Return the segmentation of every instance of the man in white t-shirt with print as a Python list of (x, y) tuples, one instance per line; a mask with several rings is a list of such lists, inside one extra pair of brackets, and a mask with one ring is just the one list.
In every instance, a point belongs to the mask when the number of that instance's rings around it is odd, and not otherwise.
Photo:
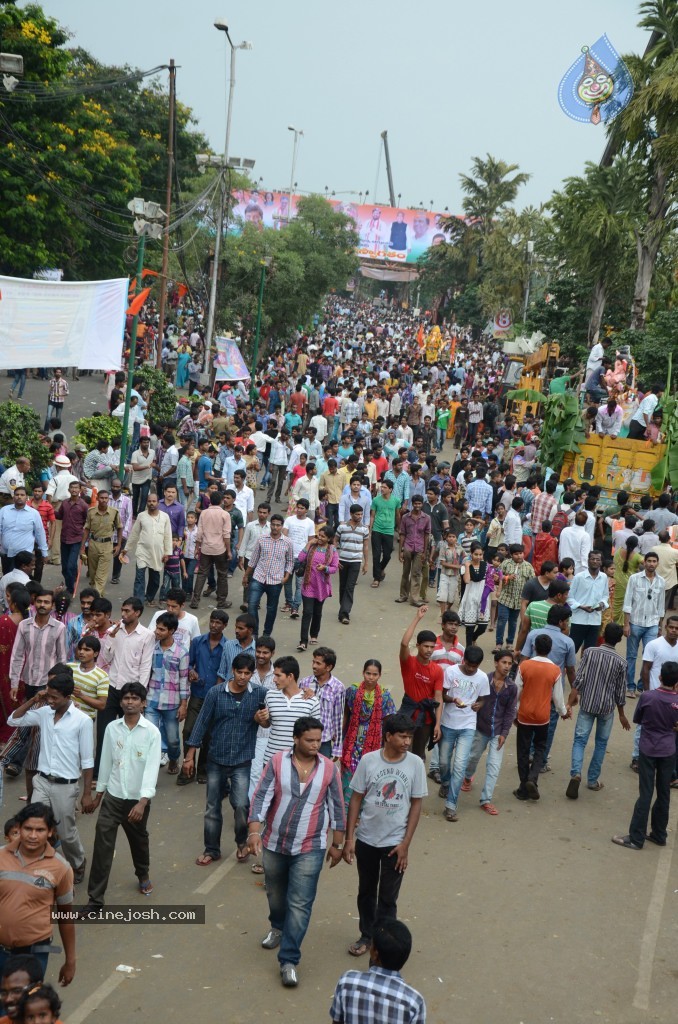
[(187, 596), (184, 590), (180, 588), (171, 588), (167, 593), (164, 611), (162, 608), (155, 613), (148, 626), (151, 631), (155, 629), (155, 625), (158, 618), (165, 611), (176, 615), (178, 619), (178, 625), (174, 636), (188, 649), (192, 640), (201, 635), (198, 617), (184, 610), (184, 606)]
[[(309, 539), (315, 535), (315, 523), (308, 517), (309, 501), (305, 498), (298, 498), (295, 515), (289, 516), (284, 520), (283, 535), (289, 538), (292, 544), (293, 554), (295, 561), (306, 546)], [(299, 619), (299, 609), (301, 602), (301, 578), (293, 573), (284, 585), (286, 605), (284, 610), (289, 609), (291, 619)]]
[[(441, 665), (443, 671), (448, 667), (461, 664), (464, 653), (464, 648), (459, 641), (458, 632), (461, 621), (459, 616), (456, 612), (449, 610), (442, 614), (441, 622), (442, 628), (441, 633), (437, 638), (431, 660)], [(441, 781), (440, 774), (439, 743), (433, 748), (429, 765), (428, 777), (439, 785)]]
[(406, 714), (397, 713), (386, 717), (383, 723), (383, 748), (363, 755), (350, 784), (352, 793), (349, 804), (343, 857), (350, 865), (356, 858), (359, 878), (358, 903), (360, 938), (347, 949), (354, 957), (369, 953), (375, 922), (382, 917), (397, 918), (397, 900), (404, 873), (408, 865), (409, 848), (420, 818), (423, 797), (428, 795), (424, 761), (410, 751), (414, 729), (412, 719)]
[(447, 821), (454, 822), (458, 821), (457, 804), (476, 729), (477, 713), (483, 702), (482, 698), (490, 694), (488, 675), (479, 668), (484, 656), (481, 648), (475, 644), (466, 648), (461, 664), (445, 668), (443, 683), (443, 708), (441, 720), (440, 765), (441, 783), (439, 795), (446, 798), (444, 816)]
[[(654, 690), (660, 686), (660, 673), (665, 662), (672, 661), (678, 661), (678, 615), (672, 615), (665, 619), (665, 629), (664, 636), (658, 636), (644, 647), (641, 674), (641, 679), (643, 690)], [(636, 725), (631, 766), (637, 772), (641, 725)], [(627, 697), (635, 697), (635, 692), (627, 691)]]

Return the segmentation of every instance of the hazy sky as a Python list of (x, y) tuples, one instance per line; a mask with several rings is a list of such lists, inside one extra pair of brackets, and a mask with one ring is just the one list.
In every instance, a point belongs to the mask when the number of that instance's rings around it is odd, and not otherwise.
[[(580, 173), (586, 160), (598, 161), (605, 144), (604, 127), (579, 124), (563, 115), (557, 102), (557, 84), (584, 44), (591, 44), (606, 31), (618, 52), (643, 52), (648, 34), (637, 28), (638, 3), (631, 0), (519, 0), (511, 5), (502, 0), (346, 0), (332, 5), (325, 0), (297, 0), (236, 3), (231, 0), (134, 0), (43, 0), (43, 8), (71, 30), (75, 41), (103, 62), (149, 68), (173, 58), (180, 66), (176, 83), (180, 100), (190, 106), (216, 152), (223, 152), (226, 71), (225, 36), (212, 26), (216, 17), (228, 20), (233, 42), (252, 41), (252, 51), (239, 51), (230, 155), (256, 158), (255, 176), (268, 188), (289, 188), (293, 138), (287, 124), (303, 129), (295, 177), (301, 190), (324, 192), (324, 188), (374, 192), (382, 130), (388, 129), (395, 189), (403, 205), (430, 204), (436, 210), (460, 208), (459, 172), (468, 172), (472, 156), (488, 154), (515, 164), (533, 176), (520, 196), (520, 205), (544, 203), (565, 176)], [(382, 159), (377, 199), (387, 201), (386, 175)]]

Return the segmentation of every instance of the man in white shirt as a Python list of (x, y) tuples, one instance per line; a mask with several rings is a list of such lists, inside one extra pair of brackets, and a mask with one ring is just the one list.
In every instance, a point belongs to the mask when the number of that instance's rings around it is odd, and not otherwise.
[(8, 504), (17, 486), (25, 486), (25, 476), (30, 472), (31, 466), (30, 459), (23, 457), (19, 457), (14, 465), (10, 466), (0, 477), (0, 503), (4, 504)]
[(186, 592), (181, 588), (170, 588), (167, 593), (165, 610), (159, 609), (153, 616), (148, 626), (149, 631), (153, 632), (159, 616), (166, 612), (176, 615), (178, 620), (178, 625), (174, 635), (175, 639), (188, 649), (192, 640), (201, 634), (198, 617), (186, 611), (184, 607), (187, 596)]
[(673, 593), (678, 583), (678, 551), (672, 546), (669, 531), (661, 530), (658, 535), (659, 544), (652, 548), (651, 552), (657, 555), (659, 560), (657, 572), (665, 580), (665, 612), (669, 610)]
[(659, 623), (664, 614), (664, 596), (665, 586), (663, 578), (657, 574), (658, 558), (655, 553), (648, 553), (644, 559), (644, 570), (631, 575), (628, 581), (623, 603), (624, 623), (624, 634), (627, 638), (627, 696), (632, 697), (636, 695), (635, 669), (638, 650), (642, 641), (644, 652), (647, 645), (657, 637)]
[[(309, 504), (308, 499), (301, 498), (297, 501), (295, 515), (287, 517), (284, 522), (283, 531), (283, 536), (289, 537), (292, 544), (293, 556), (295, 560), (306, 546), (310, 538), (315, 535), (315, 525), (307, 515)], [(301, 602), (301, 578), (293, 574), (284, 585), (286, 605), (290, 610), (290, 619), (299, 619), (299, 609)]]
[(522, 544), (522, 524), (520, 516), (524, 503), (521, 498), (515, 497), (511, 503), (511, 507), (507, 511), (503, 524), (505, 543), (510, 546), (512, 544)]
[(591, 374), (598, 370), (602, 366), (602, 362), (606, 349), (610, 346), (610, 341), (607, 337), (600, 342), (598, 342), (592, 346), (586, 365), (584, 376), (584, 380), (588, 380)]
[(559, 538), (559, 559), (572, 558), (575, 564), (575, 574), (583, 572), (588, 567), (588, 556), (592, 546), (591, 538), (586, 528), (588, 515), (582, 510), (575, 515), (575, 522), (573, 526), (569, 526), (563, 529)]
[(289, 457), (289, 450), (286, 444), (290, 434), (283, 430), (277, 437), (275, 428), (270, 428), (268, 433), (271, 437), (271, 450), (269, 460), (270, 479), (266, 499), (270, 503), (273, 499), (275, 492), (275, 501), (280, 503), (282, 488), (287, 476), (287, 468)]
[(16, 554), (14, 561), (14, 569), (0, 577), (0, 607), (5, 612), (7, 608), (7, 587), (13, 583), (19, 583), (24, 585), (31, 580), (35, 567), (35, 556), (33, 552), (21, 551)]
[(139, 890), (144, 895), (150, 895), (154, 889), (149, 877), (150, 863), (149, 838), (147, 827), (151, 800), (155, 794), (161, 755), (160, 730), (142, 715), (146, 699), (146, 687), (138, 682), (128, 682), (121, 688), (120, 696), (123, 718), (110, 723), (105, 731), (96, 796), (88, 811), (93, 812), (102, 804), (96, 827), (92, 864), (88, 884), (88, 903), (82, 913), (95, 915), (103, 905), (114, 856), (118, 828), (123, 825), (129, 843)]
[(623, 416), (623, 411), (620, 405), (617, 404), (616, 399), (612, 398), (605, 405), (601, 405), (596, 416), (595, 427), (596, 432), (600, 437), (609, 436), (614, 438), (618, 436), (622, 424)]
[(628, 439), (643, 439), (645, 436), (645, 432), (652, 420), (652, 416), (658, 404), (664, 389), (661, 385), (655, 384), (649, 393), (645, 395), (636, 412), (629, 423)]
[[(644, 646), (641, 674), (642, 691), (654, 690), (660, 686), (660, 676), (662, 667), (665, 662), (678, 661), (678, 616), (672, 615), (665, 620), (665, 634), (651, 641)], [(640, 749), (641, 724), (637, 724), (635, 729), (631, 768), (637, 772)], [(636, 693), (627, 692), (627, 696), (636, 698)], [(642, 692), (639, 687), (638, 694)]]
[(240, 469), (235, 471), (234, 475), (235, 505), (241, 513), (245, 524), (249, 523), (254, 517), (254, 494), (253, 489), (246, 485), (246, 471)]
[(323, 414), (319, 412), (312, 416), (309, 425), (309, 429), (312, 428), (315, 430), (315, 439), (321, 443), (326, 439), (328, 428), (327, 420)]
[(91, 791), (94, 761), (93, 756), (93, 720), (74, 705), (71, 699), (74, 687), (72, 674), (48, 678), (47, 688), (38, 692), (9, 716), (7, 724), (11, 726), (36, 727), (40, 730), (40, 747), (37, 773), (33, 779), (33, 801), (45, 803), (51, 807), (57, 820), (57, 832), (62, 845), (62, 852), (73, 869), (75, 885), (83, 880), (86, 863), (85, 853), (76, 826), (76, 806), (80, 793), (80, 780), (82, 775), (83, 784), (82, 811), (88, 814), (93, 806)]

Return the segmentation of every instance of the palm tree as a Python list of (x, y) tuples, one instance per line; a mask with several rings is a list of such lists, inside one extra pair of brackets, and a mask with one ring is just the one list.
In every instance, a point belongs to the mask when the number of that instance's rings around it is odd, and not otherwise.
[(611, 126), (611, 140), (619, 143), (626, 152), (640, 157), (646, 164), (648, 177), (643, 191), (645, 210), (643, 221), (636, 230), (637, 269), (630, 323), (632, 330), (644, 327), (653, 273), (660, 247), (671, 228), (677, 214), (678, 174), (678, 0), (649, 0), (640, 5), (641, 19), (639, 25), (652, 31), (652, 44), (642, 57), (634, 56), (624, 58), (633, 79), (635, 90), (633, 98)]
[(521, 186), (529, 180), (530, 175), (522, 172), (509, 176), (519, 169), (517, 164), (508, 164), (487, 154), (487, 160), (477, 157), (472, 160), (473, 167), (472, 176), (460, 174), (461, 185), (465, 195), (462, 204), (464, 211), (471, 220), (479, 221), (483, 235), (487, 237), (492, 231), (494, 222), (499, 213), (507, 206), (513, 203)]
[(554, 193), (548, 205), (552, 214), (552, 228), (555, 233), (555, 244), (564, 259), (566, 267), (593, 284), (591, 314), (588, 333), (590, 345), (597, 341), (610, 287), (618, 276), (620, 266), (632, 248), (635, 232), (642, 216), (639, 199), (642, 189), (643, 169), (637, 162), (620, 156), (609, 167), (587, 163), (584, 176), (567, 178), (561, 191)]

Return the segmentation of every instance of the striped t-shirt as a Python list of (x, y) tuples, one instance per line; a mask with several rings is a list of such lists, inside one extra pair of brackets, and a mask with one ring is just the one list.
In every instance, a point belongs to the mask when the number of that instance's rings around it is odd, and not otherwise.
[(293, 727), (298, 718), (310, 716), (320, 719), (320, 703), (316, 696), (306, 698), (302, 691), (289, 698), (279, 689), (268, 690), (266, 697), (266, 704), (270, 717), (271, 722), (269, 735), (263, 762), (265, 766), (276, 751), (289, 751), (293, 745)]
[[(96, 666), (86, 672), (82, 670), (79, 662), (68, 662), (69, 666), (72, 670), (75, 687), (88, 697), (100, 700), (107, 697), (109, 686), (109, 678), (107, 673), (102, 669)], [(77, 697), (73, 697), (73, 704), (92, 719), (96, 717), (96, 710), (85, 703)]]

